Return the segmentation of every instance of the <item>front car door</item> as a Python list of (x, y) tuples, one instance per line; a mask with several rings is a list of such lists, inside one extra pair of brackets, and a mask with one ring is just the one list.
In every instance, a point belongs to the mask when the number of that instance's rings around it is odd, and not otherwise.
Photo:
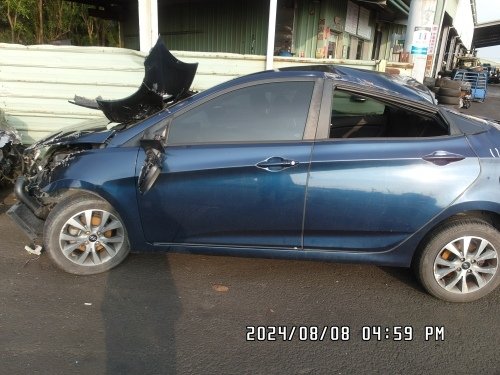
[(286, 248), (300, 248), (302, 244), (302, 232), (305, 192), (317, 115), (318, 107), (310, 104), (313, 93), (320, 93), (321, 80), (305, 79), (296, 81), (263, 82), (247, 85), (210, 97), (202, 103), (176, 114), (169, 126), (164, 159), (160, 175), (147, 193), (138, 196), (143, 228), (147, 241), (156, 244), (211, 245)]
[(435, 113), (410, 108), (350, 90), (333, 90), (331, 111), (326, 123), (322, 123), (318, 129), (319, 138), (314, 147), (308, 186), (304, 233), (304, 249), (325, 249), (355, 252), (375, 252), (386, 251), (398, 245), (423, 226), (461, 195), (476, 178), (480, 170), (479, 162), (463, 134), (454, 134), (452, 129)]

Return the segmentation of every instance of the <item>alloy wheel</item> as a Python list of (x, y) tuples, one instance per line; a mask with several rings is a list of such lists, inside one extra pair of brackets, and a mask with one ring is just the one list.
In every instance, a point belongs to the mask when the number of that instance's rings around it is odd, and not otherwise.
[(116, 256), (123, 246), (125, 239), (125, 234), (123, 225), (119, 219), (109, 212), (104, 210), (90, 209), (78, 213), (65, 222), (61, 230), (59, 237), (59, 242), (61, 250), (65, 257), (74, 263), (83, 266), (95, 266), (107, 262)]
[(474, 292), (486, 286), (494, 277), (498, 271), (498, 251), (489, 241), (483, 238), (474, 236), (465, 236), (456, 239), (450, 242), (440, 250), (434, 262), (434, 278), (441, 287), (450, 292), (462, 294)]

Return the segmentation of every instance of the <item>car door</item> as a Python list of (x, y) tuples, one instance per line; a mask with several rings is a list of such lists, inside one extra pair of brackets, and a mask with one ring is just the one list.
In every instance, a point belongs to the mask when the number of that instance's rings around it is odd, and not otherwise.
[(298, 81), (283, 81), (248, 84), (214, 96), (177, 114), (168, 127), (168, 136), (160, 173), (150, 189), (138, 197), (143, 229), (147, 241), (157, 244), (178, 244), (291, 248), (301, 247), (305, 192), (313, 141), (313, 136), (316, 125), (313, 119), (317, 117), (315, 106), (310, 110), (311, 101), (316, 81), (309, 79)]
[(328, 133), (314, 145), (308, 186), (304, 232), (304, 248), (350, 251), (384, 251), (395, 247), (424, 225), (461, 195), (476, 178), (480, 170), (478, 159), (470, 147), (464, 135), (454, 134), (437, 115), (395, 105), (355, 93), (336, 90), (333, 99)]

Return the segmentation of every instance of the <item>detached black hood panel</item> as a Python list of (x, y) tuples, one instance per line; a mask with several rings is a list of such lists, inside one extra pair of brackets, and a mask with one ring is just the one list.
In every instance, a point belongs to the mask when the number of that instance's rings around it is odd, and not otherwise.
[(197, 63), (185, 63), (180, 61), (171, 54), (162, 41), (159, 39), (144, 62), (145, 68), (145, 76), (141, 85), (137, 92), (126, 98), (117, 100), (108, 100), (96, 99), (98, 106), (109, 120), (113, 122), (124, 123), (143, 119), (157, 112), (163, 108), (164, 104), (164, 97), (168, 97), (168, 101), (176, 101), (187, 95), (193, 81), (198, 65)]

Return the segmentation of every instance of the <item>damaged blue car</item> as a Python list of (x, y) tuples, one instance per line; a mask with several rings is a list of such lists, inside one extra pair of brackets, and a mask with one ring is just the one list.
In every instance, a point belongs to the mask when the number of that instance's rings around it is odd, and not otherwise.
[(67, 272), (84, 275), (106, 271), (120, 264), (130, 251), (177, 251), (260, 257), (362, 263), (413, 268), (425, 289), (435, 297), (454, 302), (473, 301), (493, 291), (500, 282), (498, 259), (500, 247), (500, 124), (464, 115), (436, 105), (432, 94), (423, 86), (409, 78), (331, 65), (292, 67), (243, 76), (197, 94), (189, 91), (197, 66), (177, 61), (160, 42), (145, 62), (146, 76), (137, 93), (122, 100), (110, 101), (75, 98), (75, 103), (101, 109), (108, 118), (104, 123), (60, 131), (25, 150), (25, 174), (16, 181), (15, 191), (19, 201), (8, 213), (32, 239), (40, 239), (52, 261)]

